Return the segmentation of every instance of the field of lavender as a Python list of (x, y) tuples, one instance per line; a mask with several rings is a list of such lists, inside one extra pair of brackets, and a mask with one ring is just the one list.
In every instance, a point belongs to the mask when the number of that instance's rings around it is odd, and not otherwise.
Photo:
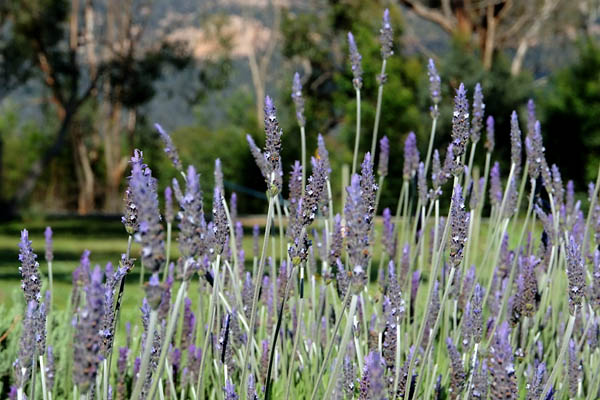
[[(470, 101), (463, 83), (456, 90), (451, 132), (436, 132), (441, 99), (440, 78), (431, 59), (428, 66), (431, 100), (431, 133), (424, 158), (419, 153), (414, 133), (406, 137), (403, 160), (389, 160), (390, 141), (377, 137), (382, 103), (378, 102), (370, 152), (360, 155), (362, 67), (359, 47), (349, 32), (350, 63), (357, 100), (355, 150), (341, 210), (333, 207), (330, 157), (320, 134), (314, 158), (306, 159), (304, 105), (300, 75), (294, 75), (292, 93), (302, 146), (299, 161), (280, 159), (282, 133), (273, 100), (267, 96), (264, 103), (265, 146), (261, 148), (248, 136), (248, 145), (265, 180), (267, 197), (265, 225), (242, 226), (235, 194), (225, 192), (219, 159), (215, 161), (211, 217), (206, 220), (200, 178), (193, 164), (184, 167), (168, 134), (157, 124), (167, 155), (181, 175), (163, 193), (157, 193), (157, 184), (139, 149), (133, 153), (125, 198), (122, 258), (102, 267), (95, 264), (93, 253), (85, 252), (72, 274), (72, 287), (53, 284), (53, 233), (50, 227), (45, 230), (45, 263), (40, 263), (26, 229), (22, 229), (19, 255), (22, 292), (9, 309), (0, 307), (0, 394), (11, 399), (294, 399), (600, 399), (600, 250), (599, 179), (588, 187), (588, 202), (577, 201), (572, 181), (564, 185), (558, 167), (547, 163), (533, 100), (527, 106), (524, 141), (516, 111), (511, 118), (511, 138), (511, 169), (503, 172), (494, 160), (494, 118), (485, 114), (484, 94), (478, 84)], [(389, 162), (403, 162), (403, 186), (395, 210), (379, 209), (380, 194), (385, 185)], [(382, 66), (378, 79), (379, 100), (386, 84), (386, 60), (393, 55), (389, 18), (386, 10), (380, 31)], [(441, 152), (433, 148), (435, 136), (451, 134), (451, 143)], [(485, 150), (485, 165), (475, 165), (474, 154)], [(139, 273), (140, 280), (124, 279), (132, 270)], [(283, 173), (283, 165), (292, 164), (290, 175)], [(144, 297), (137, 305), (130, 299)]]

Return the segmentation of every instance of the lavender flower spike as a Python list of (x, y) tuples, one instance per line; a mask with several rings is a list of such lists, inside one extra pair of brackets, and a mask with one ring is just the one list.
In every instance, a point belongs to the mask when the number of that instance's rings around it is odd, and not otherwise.
[(457, 184), (454, 188), (452, 207), (450, 213), (451, 219), (450, 256), (451, 261), (455, 268), (462, 262), (464, 246), (467, 240), (467, 234), (469, 222), (469, 214), (465, 209), (464, 201), (462, 197), (462, 190), (461, 186)]
[(534, 123), (533, 131), (525, 138), (525, 148), (528, 161), (528, 168), (530, 179), (536, 180), (538, 177), (541, 171), (544, 158), (544, 151), (539, 120)]
[(35, 339), (35, 316), (37, 305), (37, 303), (34, 299), (28, 302), (27, 310), (22, 325), (22, 329), (18, 352), (18, 356), (13, 365), (15, 368), (16, 383), (18, 387), (23, 388), (29, 380), (34, 353), (34, 349), (36, 348)]
[(224, 180), (223, 176), (221, 160), (217, 157), (215, 160), (214, 174), (215, 186), (217, 186), (223, 195), (225, 194), (224, 187)]
[(292, 91), (291, 97), (295, 105), (296, 116), (298, 123), (300, 127), (305, 127), (306, 121), (304, 115), (304, 100), (302, 96), (302, 86), (299, 73), (297, 72), (293, 76)]
[(466, 94), (466, 90), (462, 82), (456, 92), (454, 100), (454, 109), (452, 121), (452, 133), (453, 155), (453, 176), (459, 176), (463, 171), (463, 156), (465, 152), (467, 142), (469, 138), (469, 106)]
[(235, 391), (235, 388), (231, 380), (227, 380), (227, 381), (224, 388), (225, 400), (238, 400), (239, 398)]
[(355, 90), (360, 90), (362, 86), (362, 70), (361, 63), (362, 57), (359, 52), (353, 35), (351, 32), (348, 32), (348, 38), (351, 67), (353, 74), (353, 80), (352, 80)]
[(488, 153), (492, 153), (494, 149), (495, 145), (495, 131), (494, 127), (495, 125), (493, 116), (489, 115), (486, 121), (486, 138), (485, 147)]
[(155, 128), (158, 132), (164, 144), (164, 150), (168, 157), (171, 161), (177, 170), (183, 171), (182, 163), (181, 162), (177, 151), (169, 134), (164, 130), (160, 124), (155, 123)]
[(45, 258), (47, 262), (52, 262), (54, 257), (53, 252), (53, 234), (52, 229), (48, 226), (47, 226), (44, 232), (45, 238)]
[(490, 387), (491, 399), (505, 399), (516, 400), (518, 397), (518, 391), (515, 371), (513, 351), (510, 343), (509, 336), (510, 330), (507, 322), (505, 320), (497, 329), (489, 349), (489, 370), (492, 380)]
[(449, 336), (446, 340), (447, 347), (451, 362), (450, 388), (449, 389), (450, 399), (457, 399), (462, 391), (465, 385), (466, 380), (466, 376), (462, 361), (461, 356), (458, 351), (451, 338)]
[(280, 192), (282, 184), (282, 164), (280, 156), (281, 148), (281, 139), (283, 132), (279, 125), (276, 115), (276, 110), (272, 100), (269, 96), (266, 95), (264, 109), (264, 122), (266, 138), (264, 156), (266, 170), (263, 174), (268, 186), (269, 195), (274, 196)]
[(347, 230), (346, 242), (347, 250), (352, 268), (352, 282), (356, 291), (359, 293), (367, 282), (366, 271), (370, 257), (370, 231), (371, 223), (364, 217), (369, 214), (368, 207), (363, 198), (363, 191), (361, 187), (361, 177), (356, 174), (351, 177), (351, 185), (346, 188), (347, 192), (347, 198), (344, 210), (346, 221), (346, 232)]
[(394, 54), (393, 47), (393, 29), (391, 25), (390, 18), (389, 9), (386, 8), (383, 15), (382, 26), (380, 30), (381, 55), (384, 60), (388, 58)]
[(403, 177), (406, 181), (413, 178), (418, 168), (419, 160), (419, 152), (417, 148), (416, 136), (414, 132), (410, 132), (407, 137), (405, 141), (404, 148), (404, 154)]
[(98, 333), (100, 330), (103, 313), (104, 297), (104, 291), (102, 283), (102, 272), (99, 266), (96, 266), (85, 289), (86, 293), (86, 303), (85, 307), (79, 314), (74, 340), (74, 351), (73, 380), (78, 387), (81, 393), (86, 393), (95, 383), (97, 373), (99, 364), (102, 358), (100, 353), (102, 338)]
[(21, 240), (19, 244), (20, 251), (19, 256), (19, 260), (22, 264), (19, 268), (22, 278), (21, 288), (23, 289), (26, 301), (28, 303), (32, 301), (39, 303), (41, 299), (41, 276), (39, 270), (39, 264), (36, 260), (37, 256), (33, 251), (31, 245), (32, 242), (29, 239), (28, 232), (25, 228), (21, 233)]
[(168, 223), (172, 223), (174, 218), (173, 207), (172, 190), (170, 186), (167, 186), (164, 191), (164, 202), (165, 214), (165, 218)]
[(389, 141), (387, 137), (388, 136), (384, 136), (379, 140), (380, 148), (378, 167), (378, 173), (380, 177), (384, 177), (388, 175), (389, 153), (390, 149), (389, 145)]
[(511, 129), (510, 133), (511, 141), (511, 161), (515, 166), (515, 176), (519, 176), (521, 171), (522, 155), (521, 132), (520, 127), (519, 129), (518, 119), (516, 111), (513, 111), (511, 115)]
[(432, 118), (439, 118), (439, 113), (438, 106), (441, 101), (441, 80), (439, 75), (436, 69), (434, 61), (430, 58), (428, 62), (428, 70), (429, 86), (430, 94), (433, 104), (430, 109)]
[(162, 226), (158, 203), (158, 196), (156, 190), (156, 180), (152, 177), (150, 169), (141, 163), (141, 152), (136, 150), (136, 154), (132, 159), (132, 175), (130, 179), (130, 184), (132, 191), (133, 201), (136, 206), (140, 223), (138, 232), (135, 236), (136, 241), (140, 242), (142, 246), (141, 256), (145, 267), (152, 273), (159, 272), (165, 263), (165, 248), (163, 226)]
[(572, 235), (566, 247), (567, 268), (568, 286), (569, 304), (570, 314), (575, 315), (577, 309), (581, 304), (585, 289), (585, 268), (580, 246), (576, 242)]
[(379, 352), (371, 351), (365, 358), (363, 376), (360, 383), (360, 387), (359, 400), (384, 400), (387, 398), (387, 394), (384, 376), (385, 370), (385, 363)]
[(483, 123), (483, 119), (485, 110), (485, 105), (483, 101), (483, 95), (480, 83), (476, 83), (473, 100), (473, 113), (471, 125), (471, 139), (473, 143), (477, 143), (480, 140)]

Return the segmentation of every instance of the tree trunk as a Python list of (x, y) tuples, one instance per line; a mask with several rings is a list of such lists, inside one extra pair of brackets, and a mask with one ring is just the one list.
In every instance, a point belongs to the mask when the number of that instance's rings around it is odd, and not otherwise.
[(80, 133), (75, 133), (73, 136), (73, 150), (75, 165), (78, 187), (78, 214), (85, 215), (94, 210), (94, 189), (95, 179), (90, 160), (87, 148)]

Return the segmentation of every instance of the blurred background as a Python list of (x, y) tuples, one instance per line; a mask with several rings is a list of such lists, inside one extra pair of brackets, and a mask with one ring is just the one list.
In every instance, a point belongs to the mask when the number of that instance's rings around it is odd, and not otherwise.
[[(139, 147), (159, 180), (160, 193), (175, 175), (152, 124), (159, 121), (171, 134), (185, 164), (193, 163), (202, 174), (207, 206), (211, 200), (214, 159), (221, 157), (227, 192), (236, 191), (240, 214), (265, 213), (264, 183), (248, 149), (245, 136), (248, 132), (262, 146), (262, 100), (265, 94), (273, 96), (284, 132), (283, 155), (285, 174), (300, 155), (300, 138), (290, 94), (293, 72), (300, 72), (306, 100), (308, 154), (316, 147), (317, 133), (322, 132), (333, 161), (334, 198), (341, 195), (341, 165), (351, 162), (356, 108), (345, 34), (352, 30), (363, 58), (362, 152), (370, 147), (381, 58), (378, 39), (383, 10), (390, 9), (395, 39), (394, 56), (388, 61), (379, 136), (387, 135), (391, 143), (391, 169), (381, 200), (382, 207), (394, 207), (401, 186), (403, 141), (410, 130), (416, 132), (421, 153), (425, 154), (431, 121), (426, 64), (429, 57), (435, 61), (442, 80), (443, 106), (435, 146), (444, 149), (449, 141), (452, 98), (460, 82), (465, 82), (470, 98), (476, 82), (482, 82), (487, 114), (495, 116), (497, 144), (494, 159), (500, 162), (505, 176), (509, 168), (509, 116), (514, 108), (520, 115), (522, 131), (526, 132), (526, 101), (535, 99), (549, 162), (559, 165), (564, 180), (571, 179), (583, 198), (588, 181), (595, 179), (600, 155), (600, 0), (214, 0), (4, 0), (0, 2), (0, 219), (0, 265), (16, 266), (18, 230), (29, 225), (36, 239), (46, 224), (55, 225), (56, 235), (76, 239), (77, 243), (64, 244), (62, 259), (77, 260), (82, 246), (101, 246), (94, 238), (120, 238), (120, 246), (104, 244), (98, 251), (111, 259), (125, 244), (125, 233), (118, 224), (130, 155)], [(475, 162), (482, 166), (483, 153)]]

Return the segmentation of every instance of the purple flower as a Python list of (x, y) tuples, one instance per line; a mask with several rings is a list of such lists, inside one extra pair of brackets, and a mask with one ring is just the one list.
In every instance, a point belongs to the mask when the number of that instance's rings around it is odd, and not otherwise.
[(258, 400), (258, 397), (256, 391), (254, 374), (250, 373), (248, 377), (247, 394), (247, 400)]
[(295, 106), (296, 114), (296, 118), (298, 122), (299, 126), (304, 127), (306, 122), (304, 115), (304, 100), (302, 96), (302, 86), (299, 74), (300, 73), (296, 72), (293, 78), (292, 88), (292, 92), (291, 96)]
[(73, 380), (78, 387), (81, 393), (86, 393), (95, 383), (96, 377), (98, 370), (99, 364), (102, 359), (101, 350), (102, 338), (98, 333), (101, 328), (101, 323), (104, 311), (104, 289), (102, 283), (102, 271), (99, 266), (96, 266), (92, 273), (88, 284), (85, 288), (86, 296), (86, 304), (79, 314), (73, 342), (74, 349), (73, 354), (74, 359), (73, 370)]
[(537, 279), (535, 273), (535, 268), (540, 261), (536, 256), (532, 255), (530, 256), (520, 256), (518, 260), (519, 270), (520, 270), (518, 280), (518, 290), (516, 293), (516, 305), (520, 314), (532, 318), (537, 310), (537, 300), (538, 292)]
[(277, 194), (281, 191), (282, 181), (282, 164), (280, 156), (281, 148), (281, 139), (283, 132), (279, 125), (276, 114), (276, 110), (272, 100), (269, 96), (265, 96), (264, 121), (266, 138), (264, 156), (266, 169), (263, 174), (269, 189), (269, 193), (273, 196)]
[(313, 167), (313, 171), (311, 175), (308, 179), (304, 194), (302, 198), (300, 218), (301, 220), (301, 224), (305, 227), (309, 226), (314, 220), (318, 211), (319, 202), (322, 197), (326, 185), (327, 175), (327, 170), (323, 159), (313, 157), (311, 161)]
[(590, 302), (592, 306), (595, 310), (600, 310), (600, 250), (596, 249), (593, 256), (593, 266), (592, 283), (589, 292)]
[(463, 171), (463, 161), (462, 159), (466, 149), (466, 145), (469, 138), (469, 106), (466, 94), (466, 90), (462, 82), (456, 92), (454, 100), (454, 107), (452, 123), (453, 165), (453, 174), (456, 176), (460, 175)]
[[(399, 317), (400, 311), (392, 303), (389, 296), (384, 296), (383, 309), (385, 320), (385, 329), (383, 333), (383, 337), (382, 350), (384, 359), (388, 369), (392, 369), (395, 364), (395, 358), (397, 342), (397, 325), (399, 322)], [(392, 294), (391, 289), (387, 292)], [(398, 286), (396, 282), (396, 287)]]
[(117, 384), (117, 398), (121, 399), (125, 398), (127, 388), (126, 385), (126, 376), (127, 362), (129, 354), (129, 347), (119, 347), (119, 354), (117, 362), (118, 377)]
[(430, 58), (428, 62), (428, 70), (429, 88), (430, 94), (433, 104), (431, 108), (431, 113), (433, 119), (439, 117), (438, 105), (441, 101), (441, 80), (439, 75), (436, 69), (434, 61)]
[(535, 180), (539, 175), (541, 170), (544, 157), (544, 148), (541, 133), (539, 120), (534, 123), (533, 131), (525, 138), (525, 147), (529, 168), (529, 174), (531, 179)]
[(543, 392), (543, 387), (546, 379), (546, 366), (544, 362), (539, 363), (535, 369), (527, 386), (527, 400), (535, 400), (539, 399)]
[(165, 190), (164, 190), (165, 212), (165, 218), (167, 222), (168, 223), (172, 223), (174, 218), (173, 207), (172, 190), (170, 186), (166, 186)]
[(259, 236), (260, 230), (258, 224), (254, 224), (253, 227), (253, 254), (256, 259), (259, 255)]
[(556, 207), (560, 207), (564, 202), (564, 198), (565, 192), (560, 172), (556, 164), (552, 164), (552, 178), (553, 194), (555, 198), (555, 203)]
[(343, 386), (344, 392), (348, 398), (353, 398), (355, 390), (355, 382), (356, 378), (355, 377), (354, 364), (352, 360), (348, 354), (344, 357), (343, 366)]
[(472, 388), (471, 390), (473, 399), (482, 400), (487, 399), (488, 387), (488, 372), (486, 360), (479, 362), (479, 360), (476, 360), (473, 375)]
[(53, 237), (52, 239), (53, 234), (52, 229), (48, 226), (47, 226), (44, 232), (45, 238), (45, 258), (47, 262), (52, 262), (54, 257), (53, 252)]
[(337, 262), (335, 261), (340, 258), (342, 254), (343, 240), (342, 231), (341, 218), (340, 214), (336, 214), (334, 218), (334, 222), (331, 233), (331, 238), (330, 242), (329, 255), (328, 259), (329, 265), (333, 265)]
[(264, 157), (261, 151), (255, 143), (254, 140), (250, 134), (246, 134), (246, 138), (250, 148), (250, 150), (260, 171), (263, 176), (267, 181), (268, 184), (269, 182), (267, 179), (269, 175), (268, 168)]
[(199, 176), (194, 168), (191, 164), (188, 168), (185, 181), (186, 184), (185, 193), (182, 192), (176, 179), (172, 181), (175, 194), (181, 210), (178, 214), (179, 224), (178, 244), (181, 256), (178, 263), (179, 268), (186, 278), (190, 278), (194, 271), (199, 268), (199, 258), (205, 254), (207, 250), (206, 240), (207, 236), (203, 208), (203, 196), (199, 180)]
[(388, 175), (389, 153), (390, 149), (389, 145), (389, 141), (387, 137), (388, 136), (384, 136), (379, 140), (380, 148), (378, 167), (378, 173), (380, 177), (384, 177)]
[(513, 352), (509, 338), (510, 330), (507, 322), (505, 320), (497, 329), (490, 345), (488, 358), (489, 364), (489, 370), (492, 380), (490, 387), (491, 398), (496, 399), (518, 399), (518, 391), (516, 379)]
[(214, 252), (219, 255), (223, 252), (226, 241), (229, 237), (229, 227), (224, 206), (224, 199), (221, 192), (218, 187), (214, 188), (212, 215), (213, 213), (213, 221), (214, 247)]
[(360, 383), (360, 389), (359, 400), (385, 400), (387, 393), (385, 389), (386, 387), (384, 375), (385, 371), (385, 363), (379, 352), (371, 351), (365, 358), (364, 370), (363, 371), (363, 376)]
[(23, 289), (26, 301), (28, 303), (32, 301), (39, 303), (41, 299), (41, 276), (39, 270), (39, 264), (36, 260), (37, 256), (33, 251), (31, 246), (32, 242), (29, 240), (28, 231), (25, 229), (21, 231), (21, 240), (19, 244), (20, 251), (19, 254), (19, 260), (21, 264), (19, 270), (21, 274), (22, 280), (21, 288)]
[(383, 211), (383, 229), (382, 240), (384, 247), (390, 258), (392, 260), (395, 258), (397, 242), (396, 232), (395, 225), (392, 221), (392, 217), (391, 212), (389, 208), (385, 208)]
[(177, 151), (169, 134), (164, 130), (160, 124), (155, 123), (155, 128), (158, 132), (164, 145), (164, 150), (168, 157), (171, 161), (177, 170), (183, 171), (182, 163), (181, 162)]
[(494, 149), (495, 145), (495, 137), (494, 120), (493, 116), (489, 115), (486, 121), (486, 140), (485, 145), (484, 145), (487, 150), (488, 153), (492, 153)]
[(527, 122), (527, 126), (528, 130), (527, 135), (529, 136), (533, 135), (535, 129), (535, 125), (537, 121), (536, 116), (535, 104), (533, 100), (534, 99), (529, 99), (527, 105), (528, 117)]
[(450, 395), (450, 399), (457, 399), (462, 391), (465, 385), (466, 380), (466, 376), (463, 365), (461, 357), (458, 351), (451, 338), (449, 336), (446, 340), (447, 347), (451, 363), (450, 386), (448, 390)]
[(450, 214), (451, 219), (450, 224), (451, 229), (450, 240), (450, 258), (454, 267), (458, 267), (462, 260), (464, 247), (467, 240), (467, 234), (469, 222), (469, 213), (466, 212), (462, 195), (462, 189), (460, 185), (455, 185), (454, 190), (453, 199)]
[(142, 163), (142, 153), (136, 150), (134, 157), (132, 157), (132, 175), (130, 179), (130, 184), (135, 205), (137, 209), (139, 220), (139, 229), (135, 236), (136, 240), (141, 243), (141, 257), (145, 267), (152, 273), (158, 272), (163, 266), (165, 262), (165, 251), (164, 234), (159, 211), (158, 200), (158, 196), (156, 190), (156, 180), (152, 177), (151, 170)]
[(568, 362), (568, 372), (569, 390), (570, 398), (576, 398), (578, 394), (578, 388), (581, 377), (581, 372), (582, 368), (579, 361), (578, 356), (578, 351), (576, 343), (572, 338), (569, 342), (568, 353), (569, 357)]
[(417, 148), (416, 137), (415, 132), (410, 132), (407, 137), (405, 141), (404, 148), (404, 157), (403, 174), (403, 178), (406, 180), (412, 179), (416, 172), (418, 168), (419, 160), (419, 152)]
[(382, 26), (380, 31), (381, 55), (384, 60), (388, 58), (394, 54), (393, 47), (393, 30), (391, 25), (390, 18), (389, 9), (385, 8), (383, 15)]
[(234, 222), (236, 222), (238, 214), (237, 209), (237, 196), (236, 192), (232, 192), (230, 198), (229, 208), (231, 220)]
[(214, 172), (214, 176), (215, 186), (219, 188), (220, 192), (224, 194), (225, 193), (224, 188), (224, 180), (223, 176), (221, 160), (217, 157), (215, 160)]
[(417, 185), (420, 205), (424, 208), (427, 204), (428, 194), (427, 181), (426, 179), (424, 163), (420, 162), (418, 167), (417, 180)]
[(351, 179), (351, 184), (346, 189), (347, 193), (347, 197), (344, 211), (346, 219), (346, 226), (347, 236), (346, 245), (348, 254), (352, 268), (353, 281), (357, 286), (356, 288), (359, 292), (367, 282), (366, 271), (370, 257), (370, 235), (371, 229), (370, 212), (364, 198), (361, 183), (361, 177), (355, 173)]
[(38, 304), (35, 300), (29, 300), (26, 312), (23, 321), (21, 334), (18, 351), (18, 358), (14, 361), (16, 383), (19, 388), (23, 388), (29, 380), (31, 371), (32, 363), (37, 361), (34, 358), (34, 352), (36, 348), (36, 340), (35, 336), (36, 326), (35, 316)]
[(46, 353), (46, 364), (44, 374), (45, 372), (46, 382), (47, 387), (51, 392), (54, 385), (55, 371), (55, 367), (53, 350), (53, 346), (48, 346)]
[(231, 379), (227, 379), (227, 382), (225, 382), (225, 386), (223, 389), (225, 392), (225, 400), (238, 400), (239, 398), (237, 394), (236, 392), (235, 394), (235, 385), (234, 387), (232, 382), (231, 384)]
[(571, 315), (575, 315), (577, 308), (581, 306), (581, 302), (585, 291), (585, 268), (580, 247), (573, 237), (571, 236), (566, 247), (567, 270), (568, 284), (569, 306)]
[(513, 111), (511, 115), (511, 129), (510, 133), (511, 143), (511, 161), (515, 166), (515, 176), (519, 176), (521, 171), (522, 155), (521, 132), (519, 126), (518, 119), (516, 111)]
[(123, 216), (121, 217), (121, 221), (125, 228), (126, 232), (130, 235), (132, 235), (139, 230), (139, 226), (138, 213), (137, 207), (133, 200), (131, 185), (126, 190), (124, 196), (124, 200), (125, 206)]
[(502, 187), (500, 179), (500, 170), (499, 163), (495, 162), (491, 170), (490, 175), (490, 188), (489, 190), (490, 202), (493, 206), (500, 207), (502, 202), (503, 194)]
[(485, 109), (485, 105), (483, 101), (483, 95), (480, 83), (476, 83), (473, 100), (473, 114), (471, 124), (471, 139), (473, 143), (477, 143), (480, 139), (483, 126), (483, 120)]
[(353, 75), (353, 85), (356, 90), (360, 90), (362, 86), (362, 70), (361, 63), (362, 57), (358, 51), (356, 43), (353, 34), (349, 31), (347, 35), (348, 39), (351, 67)]
[(435, 148), (432, 157), (432, 169), (431, 174), (432, 188), (430, 192), (430, 196), (433, 202), (435, 200), (442, 194), (441, 186), (445, 183), (446, 180), (444, 172), (442, 171), (440, 157), (438, 150)]

